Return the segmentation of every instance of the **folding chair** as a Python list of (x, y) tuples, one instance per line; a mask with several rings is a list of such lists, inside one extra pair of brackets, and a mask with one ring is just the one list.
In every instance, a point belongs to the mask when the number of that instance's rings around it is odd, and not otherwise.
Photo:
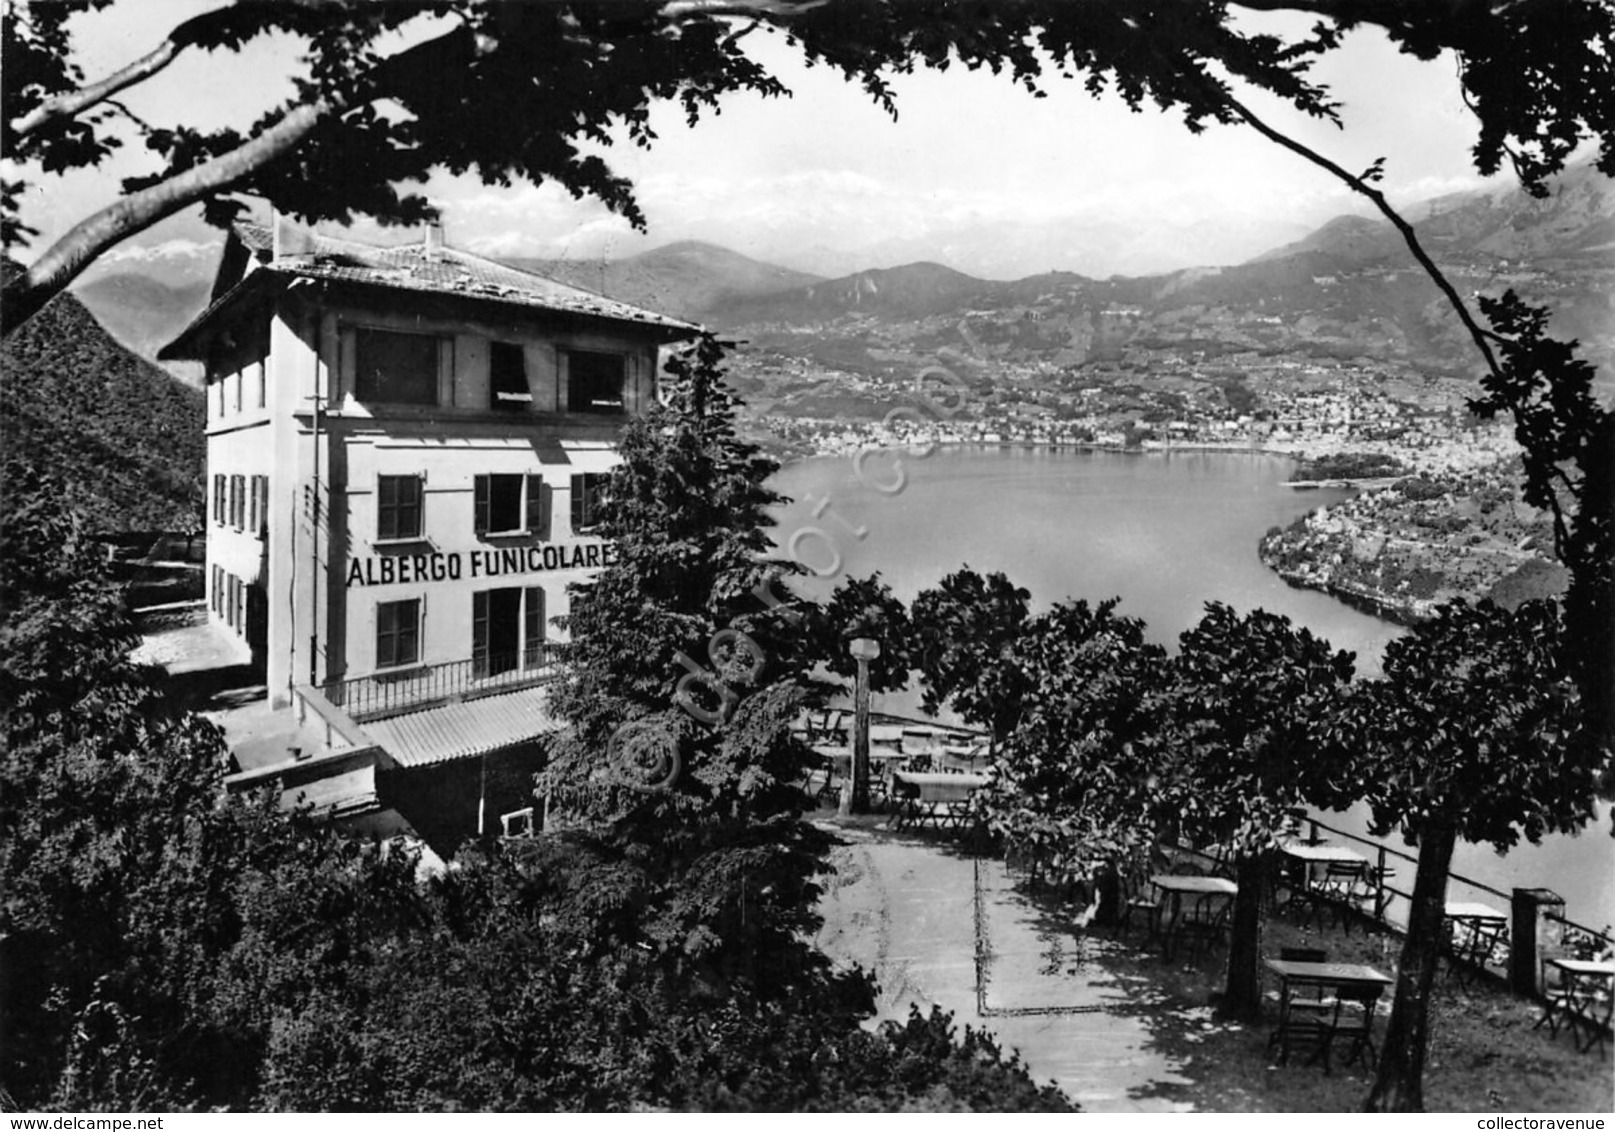
[(1151, 940), (1159, 934), (1162, 911), (1162, 902), (1149, 883), (1142, 870), (1136, 867), (1119, 869), (1119, 878), (1122, 900), (1120, 917), (1117, 924), (1118, 932), (1125, 936), (1135, 914), (1141, 918), (1145, 926), (1146, 938)]
[(1544, 1002), (1543, 1012), (1532, 1027), (1533, 1031), (1547, 1024), (1551, 1037), (1556, 1037), (1561, 1023), (1571, 1030), (1573, 1044), (1575, 1040), (1575, 1021), (1571, 980), (1559, 968), (1554, 966), (1544, 957), (1541, 961)]
[(1372, 1028), (1376, 1005), (1383, 989), (1378, 985), (1349, 984), (1336, 988), (1335, 1012), (1323, 1026), (1320, 1054), (1325, 1074), (1329, 1075), (1331, 1071), (1330, 1057), (1335, 1042), (1343, 1038), (1350, 1042), (1350, 1047), (1340, 1063), (1344, 1068), (1365, 1057), (1368, 1069), (1374, 1068), (1376, 1053), (1372, 1040)]

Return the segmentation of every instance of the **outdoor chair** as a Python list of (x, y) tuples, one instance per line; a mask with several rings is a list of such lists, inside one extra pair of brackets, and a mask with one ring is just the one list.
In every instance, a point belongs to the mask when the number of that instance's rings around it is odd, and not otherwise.
[[(1302, 985), (1291, 988), (1287, 1008), (1281, 1003), (1280, 1023), (1269, 1036), (1268, 1045), (1269, 1052), (1278, 1046), (1281, 1061), (1287, 1064), (1292, 1048), (1305, 1047), (1321, 1052), (1325, 1028), (1336, 1008), (1336, 998), (1332, 995), (1325, 996), (1322, 986)], [(1327, 951), (1319, 948), (1281, 948), (1280, 960), (1296, 962), (1327, 962)]]
[(1361, 1058), (1366, 1060), (1366, 1068), (1373, 1069), (1376, 1055), (1372, 1040), (1372, 1029), (1376, 1005), (1381, 993), (1381, 986), (1354, 986), (1337, 987), (1334, 1013), (1323, 1025), (1320, 1053), (1325, 1074), (1331, 1073), (1331, 1055), (1335, 1042), (1342, 1040), (1348, 1041), (1349, 1046), (1340, 1064), (1347, 1067)]
[(1319, 919), (1324, 911), (1328, 911), (1336, 924), (1349, 935), (1354, 915), (1366, 914), (1365, 907), (1372, 907), (1376, 901), (1378, 889), (1369, 881), (1367, 863), (1355, 862), (1327, 862), (1313, 901), (1313, 915)]
[(1376, 920), (1383, 921), (1393, 898), (1389, 886), (1395, 875), (1395, 867), (1388, 866), (1370, 867), (1366, 873), (1366, 880), (1374, 892), (1374, 904), (1373, 915)]
[[(1324, 994), (1324, 987), (1310, 985), (1297, 988), (1291, 995), (1290, 1007), (1293, 1012), (1298, 1010), (1320, 1016), (1328, 1013), (1335, 1008), (1335, 996)], [(1289, 947), (1281, 948), (1279, 958), (1284, 961), (1322, 963), (1327, 962), (1328, 951), (1318, 948)]]
[(1162, 902), (1144, 874), (1139, 869), (1123, 869), (1119, 873), (1122, 901), (1120, 915), (1117, 926), (1120, 934), (1125, 935), (1136, 915), (1145, 926), (1146, 938), (1153, 938), (1159, 934), (1162, 911)]
[(1228, 930), (1228, 919), (1232, 901), (1229, 897), (1216, 894), (1208, 894), (1198, 898), (1188, 912), (1179, 918), (1173, 929), (1174, 938), (1168, 941), (1166, 950), (1169, 956), (1175, 956), (1180, 948), (1187, 944), (1189, 962), (1196, 963), (1207, 950), (1225, 943)]
[(1533, 1026), (1533, 1030), (1539, 1029), (1545, 1024), (1549, 1027), (1551, 1037), (1555, 1037), (1562, 1023), (1571, 1031), (1573, 1043), (1575, 1039), (1575, 1020), (1570, 982), (1561, 969), (1549, 963), (1547, 957), (1542, 957), (1541, 964), (1543, 987), (1543, 1012)]

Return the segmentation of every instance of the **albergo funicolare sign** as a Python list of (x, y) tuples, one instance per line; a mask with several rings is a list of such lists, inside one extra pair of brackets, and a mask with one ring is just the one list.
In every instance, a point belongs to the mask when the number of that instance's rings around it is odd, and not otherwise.
[(592, 542), (418, 554), (375, 555), (351, 559), (345, 584), (349, 588), (489, 578), (562, 570), (605, 567), (613, 564), (617, 557), (615, 544), (610, 542)]

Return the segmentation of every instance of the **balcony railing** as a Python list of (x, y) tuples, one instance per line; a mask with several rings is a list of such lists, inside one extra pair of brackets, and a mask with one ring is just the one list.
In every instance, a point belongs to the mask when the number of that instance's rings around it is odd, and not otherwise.
[(557, 650), (548, 645), (513, 653), (492, 653), (469, 659), (434, 665), (417, 666), (322, 684), (318, 688), (330, 703), (340, 708), (356, 722), (379, 719), (438, 704), (474, 699), (543, 683), (558, 676)]

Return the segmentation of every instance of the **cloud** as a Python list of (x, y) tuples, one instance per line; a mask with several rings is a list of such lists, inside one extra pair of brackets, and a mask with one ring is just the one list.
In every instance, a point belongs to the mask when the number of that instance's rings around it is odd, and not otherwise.
[(145, 245), (126, 243), (110, 250), (100, 257), (101, 265), (110, 265), (122, 262), (145, 263), (185, 260), (212, 259), (219, 254), (222, 244), (219, 240), (203, 241), (181, 238), (171, 238), (155, 244)]

